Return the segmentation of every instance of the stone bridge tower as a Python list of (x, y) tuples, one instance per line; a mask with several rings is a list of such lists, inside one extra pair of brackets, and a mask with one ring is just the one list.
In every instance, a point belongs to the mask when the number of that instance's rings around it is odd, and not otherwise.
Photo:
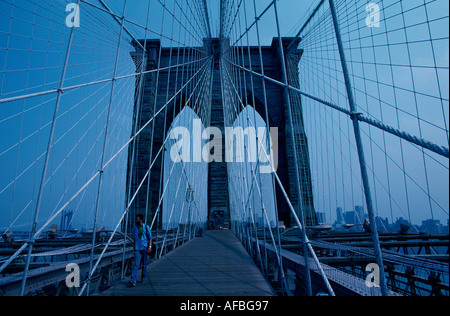
[[(204, 47), (188, 47), (172, 48), (162, 47), (159, 40), (146, 40), (148, 54), (145, 71), (150, 71), (159, 67), (165, 69), (158, 72), (150, 72), (145, 75), (145, 81), (141, 92), (136, 89), (136, 96), (143, 102), (136, 102), (134, 114), (135, 128), (139, 129), (166, 104), (167, 81), (172, 92), (182, 87), (182, 77), (169, 67), (184, 59), (184, 63), (213, 56), (209, 81), (211, 85), (208, 90), (212, 94), (200, 96), (201, 107), (209, 110), (209, 113), (197, 113), (206, 127), (211, 126), (217, 127), (224, 133), (224, 121), (220, 69), (221, 47), (229, 45), (227, 40), (212, 39), (204, 41)], [(279, 131), (278, 140), (278, 167), (277, 172), (286, 190), (295, 209), (299, 211), (299, 200), (295, 184), (294, 152), (291, 147), (293, 132), (289, 127), (286, 101), (283, 88), (266, 80), (266, 92), (270, 127), (277, 127)], [(300, 180), (302, 191), (302, 200), (306, 226), (317, 225), (317, 218), (314, 206), (307, 138), (304, 131), (300, 96), (291, 94), (290, 98), (293, 115)], [(230, 212), (227, 171), (227, 164), (214, 162), (209, 164), (208, 185), (208, 206), (210, 219), (218, 211), (223, 213), (224, 221), (230, 221)], [(135, 192), (148, 168), (151, 147), (152, 131), (151, 127), (146, 127), (135, 144), (134, 156), (130, 145), (128, 169), (132, 168), (131, 178), (128, 182), (132, 189), (127, 188), (127, 192)], [(185, 91), (176, 96), (156, 118), (153, 139), (153, 157), (156, 157), (172, 121), (184, 106), (189, 95), (189, 86)], [(158, 207), (160, 186), (162, 160), (157, 159), (151, 173), (151, 189), (148, 195), (144, 190), (137, 197), (131, 208), (131, 214), (146, 213), (151, 217)], [(270, 45), (261, 47), (265, 75), (282, 82), (281, 62), (278, 37)], [(298, 88), (298, 66), (302, 53), (292, 41), (300, 39), (283, 38), (286, 60), (289, 76), (289, 84)], [(255, 100), (253, 106), (262, 118), (266, 118), (264, 102), (263, 86), (261, 77), (253, 76), (254, 87), (238, 87), (247, 94), (247, 100)], [(276, 197), (279, 219), (289, 227), (293, 221), (287, 204), (278, 186), (276, 186)], [(244, 52), (247, 70), (251, 60), (253, 72), (261, 73), (259, 47), (245, 47)], [(199, 68), (199, 63), (191, 63), (185, 67), (190, 67), (190, 73), (195, 73)], [(136, 55), (142, 56), (142, 50), (137, 49)]]

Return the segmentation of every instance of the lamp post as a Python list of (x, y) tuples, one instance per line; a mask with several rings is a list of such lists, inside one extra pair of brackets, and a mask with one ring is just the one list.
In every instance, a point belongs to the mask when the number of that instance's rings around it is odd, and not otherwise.
[(191, 187), (190, 185), (189, 185), (186, 191), (185, 198), (186, 198), (186, 202), (188, 202), (188, 218), (189, 236), (189, 241), (191, 237), (191, 203), (194, 199), (194, 191)]

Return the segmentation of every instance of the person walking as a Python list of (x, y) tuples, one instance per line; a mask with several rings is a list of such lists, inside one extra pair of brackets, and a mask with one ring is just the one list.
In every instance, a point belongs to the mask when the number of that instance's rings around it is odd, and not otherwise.
[(135, 261), (131, 277), (129, 283), (132, 287), (136, 286), (137, 279), (137, 275), (140, 267), (141, 262), (143, 263), (142, 268), (142, 282), (144, 283), (146, 279), (147, 261), (147, 254), (151, 252), (152, 244), (152, 239), (151, 230), (149, 226), (143, 223), (144, 219), (143, 214), (137, 214), (135, 220), (135, 226), (132, 231), (132, 234), (134, 239)]

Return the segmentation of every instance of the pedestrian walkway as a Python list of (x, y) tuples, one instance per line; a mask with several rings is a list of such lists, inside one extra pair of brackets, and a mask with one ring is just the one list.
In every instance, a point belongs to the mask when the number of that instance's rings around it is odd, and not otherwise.
[(207, 231), (203, 237), (199, 237), (180, 247), (154, 262), (148, 268), (148, 275), (146, 284), (137, 283), (136, 287), (130, 287), (127, 278), (101, 295), (108, 296), (272, 296), (276, 294), (233, 233), (226, 231)]

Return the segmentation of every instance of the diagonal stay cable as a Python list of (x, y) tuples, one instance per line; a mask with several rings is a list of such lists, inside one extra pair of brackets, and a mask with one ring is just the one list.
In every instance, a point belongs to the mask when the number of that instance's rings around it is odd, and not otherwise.
[(259, 77), (263, 78), (268, 81), (283, 87), (285, 87), (292, 91), (300, 94), (304, 96), (345, 114), (351, 118), (355, 117), (360, 121), (376, 127), (386, 132), (401, 138), (449, 159), (449, 148), (435, 144), (423, 138), (415, 136), (407, 132), (398, 129), (383, 123), (375, 119), (366, 116), (360, 113), (355, 113), (336, 104), (322, 99), (299, 89), (283, 83), (279, 81), (246, 68), (236, 64), (225, 58), (224, 59), (233, 66), (239, 68)]
[[(198, 70), (192, 78), (188, 80), (186, 84), (182, 87), (176, 93), (155, 115), (132, 137), (103, 165), (105, 170), (129, 144), (142, 132), (145, 128), (149, 124), (154, 120), (156, 116), (160, 114), (165, 107), (173, 101), (178, 94), (185, 89), (185, 88), (195, 77), (207, 64), (206, 62), (200, 70)], [(69, 206), (71, 202), (77, 198), (89, 184), (93, 182), (100, 173), (100, 171), (96, 171), (86, 183), (56, 212), (47, 221), (34, 235), (33, 233), (31, 240), (36, 239), (53, 220), (64, 210)], [(0, 268), (0, 273), (16, 258), (20, 255), (23, 250), (32, 242), (27, 240)]]
[[(147, 172), (133, 196), (128, 203), (127, 207), (124, 211), (120, 220), (112, 234), (109, 240), (106, 244), (102, 252), (98, 258), (96, 263), (92, 269), (89, 277), (91, 277), (96, 270), (100, 262), (104, 255), (119, 227), (128, 213), (131, 206), (137, 196), (150, 172), (148, 170)], [(161, 204), (165, 194), (167, 186), (170, 181), (167, 181), (162, 195), (159, 201), (158, 208), (153, 219), (151, 227), (152, 228), (154, 224), (157, 215), (160, 209)], [(165, 141), (150, 167), (150, 169), (152, 168), (162, 150), (165, 146)], [(85, 283), (79, 295), (82, 295), (87, 284)], [(173, 171), (176, 164), (174, 164), (170, 172), (169, 180)], [(196, 89), (194, 89), (191, 94), (191, 98), (192, 96)], [(166, 141), (170, 138), (168, 134)], [(177, 120), (180, 118), (178, 116)]]

